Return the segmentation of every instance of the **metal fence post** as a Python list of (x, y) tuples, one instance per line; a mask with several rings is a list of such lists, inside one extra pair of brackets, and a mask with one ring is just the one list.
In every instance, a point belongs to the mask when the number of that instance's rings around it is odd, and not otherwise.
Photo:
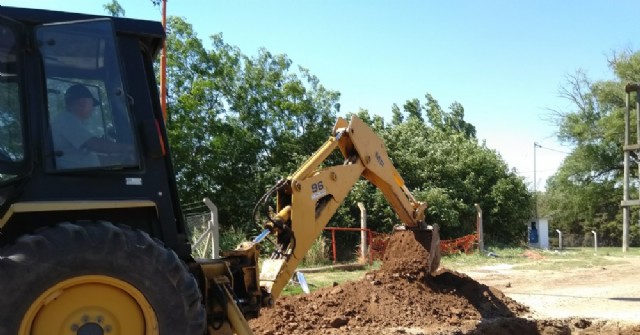
[(212, 246), (211, 255), (212, 259), (219, 259), (219, 251), (220, 247), (219, 242), (219, 232), (218, 211), (216, 206), (211, 202), (209, 198), (204, 198), (203, 201), (210, 211), (211, 215), (210, 219), (208, 222), (207, 229), (211, 235), (210, 237)]

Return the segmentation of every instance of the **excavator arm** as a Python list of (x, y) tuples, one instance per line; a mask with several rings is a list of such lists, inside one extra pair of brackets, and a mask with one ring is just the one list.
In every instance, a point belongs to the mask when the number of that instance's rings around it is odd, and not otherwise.
[[(272, 297), (277, 298), (294, 273), (296, 268), (357, 181), (363, 177), (380, 189), (405, 226), (427, 229), (424, 212), (427, 204), (416, 200), (405, 185), (404, 181), (389, 159), (384, 143), (363, 121), (354, 116), (350, 122), (338, 117), (331, 136), (294, 174), (279, 183), (261, 200), (264, 204), (272, 193), (277, 195), (277, 213), (269, 213), (265, 231), (276, 236), (277, 250), (263, 263), (260, 278), (260, 284)], [(325, 167), (323, 163), (338, 148), (344, 157), (343, 165)], [(433, 242), (430, 263), (435, 264), (439, 263), (439, 253), (433, 248)], [(432, 241), (439, 241), (437, 227), (433, 231)]]

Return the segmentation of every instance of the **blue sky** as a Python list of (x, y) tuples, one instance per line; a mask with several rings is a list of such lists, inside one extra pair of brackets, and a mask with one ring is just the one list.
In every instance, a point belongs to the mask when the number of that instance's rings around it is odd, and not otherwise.
[[(631, 1), (560, 1), (554, 0), (496, 1), (356, 0), (260, 1), (168, 0), (168, 14), (185, 17), (206, 45), (208, 36), (222, 31), (226, 43), (238, 46), (245, 54), (254, 55), (261, 46), (274, 53), (285, 53), (298, 65), (308, 68), (327, 88), (341, 92), (341, 112), (350, 112), (363, 108), (389, 119), (391, 104), (402, 105), (406, 100), (432, 94), (444, 109), (456, 100), (465, 107), (465, 118), (476, 126), (478, 138), (494, 149), (532, 185), (534, 173), (534, 141), (543, 146), (536, 150), (535, 170), (538, 189), (543, 189), (544, 179), (553, 174), (570, 148), (562, 146), (555, 138), (556, 127), (549, 121), (550, 109), (571, 110), (570, 104), (557, 96), (566, 76), (582, 68), (592, 80), (613, 78), (606, 61), (614, 51), (637, 48), (638, 28), (637, 2)], [(94, 14), (105, 14), (103, 5), (111, 0), (38, 0), (0, 0), (0, 5), (75, 11)], [(160, 10), (148, 0), (119, 0), (128, 17), (160, 21)]]

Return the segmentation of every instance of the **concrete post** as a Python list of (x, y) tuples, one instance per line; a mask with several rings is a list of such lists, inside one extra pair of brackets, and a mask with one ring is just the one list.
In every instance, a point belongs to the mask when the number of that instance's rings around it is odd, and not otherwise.
[(474, 204), (474, 205), (477, 211), (477, 230), (478, 244), (478, 248), (480, 253), (484, 252), (483, 231), (483, 227), (482, 210), (479, 205), (478, 203)]
[(562, 250), (562, 232), (560, 230), (556, 229), (557, 234), (558, 232), (559, 238), (559, 250)]
[(366, 209), (363, 203), (362, 202), (358, 202), (358, 206), (361, 212), (361, 240), (360, 244), (361, 254), (364, 260), (365, 258), (366, 260), (367, 250), (367, 218)]

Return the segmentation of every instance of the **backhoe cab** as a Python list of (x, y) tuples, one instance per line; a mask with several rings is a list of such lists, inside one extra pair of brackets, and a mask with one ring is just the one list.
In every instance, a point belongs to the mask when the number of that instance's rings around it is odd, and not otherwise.
[[(193, 260), (179, 201), (153, 66), (165, 36), (161, 23), (147, 21), (0, 6), (0, 334), (35, 335), (151, 335), (252, 334), (245, 319), (257, 316), (261, 308), (272, 304), (313, 242), (354, 184), (362, 176), (380, 188), (406, 227), (424, 226), (424, 205), (413, 198), (388, 158), (382, 142), (360, 119), (338, 120), (331, 137), (297, 172), (277, 185), (259, 203), (267, 206), (273, 194), (276, 198), (277, 214), (269, 214), (264, 234), (257, 240), (241, 244), (236, 250), (223, 252), (220, 260)], [(274, 234), (280, 247), (259, 271), (260, 240)], [(320, 165), (336, 147), (345, 155), (344, 165), (320, 169)], [(436, 248), (432, 248), (430, 270), (436, 269), (439, 258)], [(432, 241), (439, 239), (435, 226)]]
[(216, 311), (204, 303), (215, 298), (204, 288), (215, 285), (200, 275), (204, 268), (221, 268), (219, 277), (233, 278), (226, 261), (200, 266), (192, 259), (178, 200), (171, 160), (166, 148), (167, 138), (161, 113), (153, 63), (165, 36), (161, 23), (135, 20), (1, 6), (0, 11), (0, 334), (14, 335), (159, 334), (203, 334)]

